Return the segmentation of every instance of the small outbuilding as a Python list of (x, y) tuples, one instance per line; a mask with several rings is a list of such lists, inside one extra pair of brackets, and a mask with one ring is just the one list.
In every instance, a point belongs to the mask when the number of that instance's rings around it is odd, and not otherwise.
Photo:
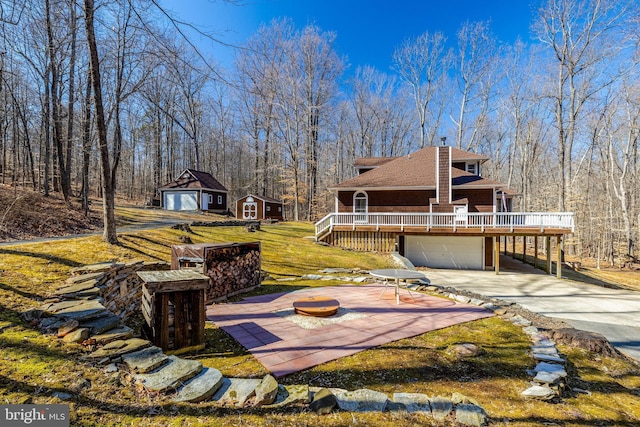
[(284, 209), (283, 202), (266, 196), (258, 196), (251, 194), (249, 194), (236, 201), (236, 218), (246, 220), (259, 220), (272, 219), (280, 221), (284, 220)]
[(186, 169), (173, 181), (159, 188), (161, 205), (163, 209), (175, 211), (198, 210), (216, 213), (224, 213), (228, 212), (228, 190), (209, 173), (190, 169)]

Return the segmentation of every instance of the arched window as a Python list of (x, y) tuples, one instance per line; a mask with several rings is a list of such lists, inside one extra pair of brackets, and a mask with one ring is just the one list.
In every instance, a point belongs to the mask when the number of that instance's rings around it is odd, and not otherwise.
[(354, 213), (367, 213), (368, 209), (368, 195), (364, 192), (355, 192), (354, 197), (353, 209)]

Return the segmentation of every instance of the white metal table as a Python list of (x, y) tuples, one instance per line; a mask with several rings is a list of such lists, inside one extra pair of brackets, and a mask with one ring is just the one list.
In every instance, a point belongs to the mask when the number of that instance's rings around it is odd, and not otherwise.
[[(379, 299), (386, 290), (388, 280), (393, 279), (395, 282), (395, 292), (397, 305), (400, 303), (399, 292), (399, 280), (408, 280), (425, 279), (426, 277), (423, 273), (414, 270), (398, 269), (381, 269), (377, 270), (373, 270), (369, 271), (369, 274), (377, 278), (385, 279), (385, 288), (379, 296)], [(407, 291), (411, 294), (407, 288)]]

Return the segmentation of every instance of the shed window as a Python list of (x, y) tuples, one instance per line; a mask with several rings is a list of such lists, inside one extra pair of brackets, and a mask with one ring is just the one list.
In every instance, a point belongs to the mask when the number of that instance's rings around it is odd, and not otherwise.
[(282, 211), (282, 207), (280, 206), (278, 206), (278, 212), (281, 212)]
[(269, 212), (271, 211), (271, 206), (267, 205), (266, 207), (266, 211)]
[(212, 204), (213, 202), (213, 195), (209, 194), (208, 197), (209, 204)]
[(222, 205), (223, 201), (223, 199), (222, 195), (218, 195), (218, 205)]

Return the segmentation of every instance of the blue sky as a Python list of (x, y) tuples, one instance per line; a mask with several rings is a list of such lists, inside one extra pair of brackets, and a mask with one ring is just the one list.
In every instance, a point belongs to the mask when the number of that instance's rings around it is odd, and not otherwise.
[[(529, 29), (534, 12), (531, 2), (539, 3), (539, 0), (346, 0), (242, 0), (234, 5), (220, 0), (161, 0), (161, 4), (181, 19), (215, 33), (220, 40), (233, 45), (243, 44), (263, 23), (269, 23), (273, 18), (290, 17), (299, 28), (312, 22), (324, 30), (337, 32), (336, 49), (340, 55), (346, 55), (352, 71), (358, 66), (371, 65), (382, 71), (389, 72), (393, 50), (406, 39), (428, 32), (442, 31), (452, 43), (458, 29), (464, 21), (491, 20), (494, 33), (502, 41), (512, 43), (518, 36), (525, 41), (531, 41)], [(223, 66), (230, 66), (233, 54), (231, 49), (196, 41)]]

